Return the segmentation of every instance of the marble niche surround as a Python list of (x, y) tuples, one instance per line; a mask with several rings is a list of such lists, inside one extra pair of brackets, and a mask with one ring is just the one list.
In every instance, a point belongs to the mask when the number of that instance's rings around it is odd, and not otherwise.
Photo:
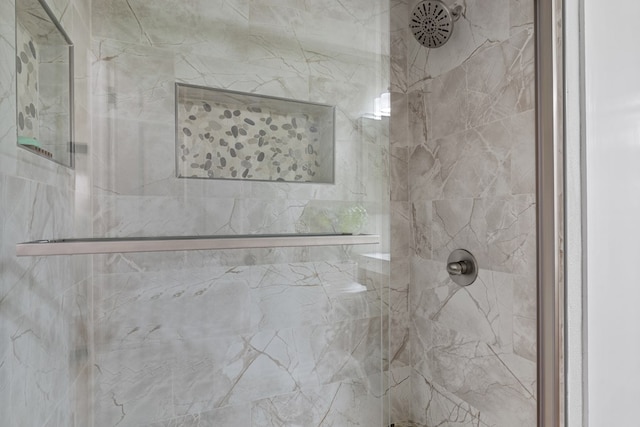
[[(520, 0), (467, 1), (449, 42), (438, 49), (426, 49), (414, 40), (407, 28), (407, 17), (417, 1), (392, 1), (392, 110), (390, 133), (392, 231), (398, 238), (391, 243), (391, 291), (398, 299), (391, 315), (391, 354), (392, 418), (397, 426), (536, 426), (536, 404), (535, 157), (533, 2)], [(445, 269), (448, 253), (457, 248), (469, 249), (477, 258), (481, 269), (477, 283), (462, 289), (450, 280)]]

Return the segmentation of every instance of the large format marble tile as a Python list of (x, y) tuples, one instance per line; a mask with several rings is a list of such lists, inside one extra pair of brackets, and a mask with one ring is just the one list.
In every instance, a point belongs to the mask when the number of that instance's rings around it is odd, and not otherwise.
[(412, 369), (409, 365), (404, 367), (393, 368), (386, 372), (389, 378), (388, 382), (389, 406), (389, 420), (397, 426), (403, 425), (401, 421), (408, 421), (412, 413), (412, 405), (414, 404), (415, 396), (412, 389)]
[[(93, 41), (93, 51), (96, 56), (92, 72), (92, 93), (94, 105), (93, 113), (95, 125), (106, 124), (104, 117), (119, 117), (131, 119), (165, 122), (172, 123), (174, 114), (174, 64), (173, 55), (162, 49), (117, 41), (97, 39)], [(97, 132), (106, 132), (110, 129), (104, 127), (97, 127)]]
[[(389, 280), (389, 335), (389, 358), (390, 368), (408, 366), (411, 364), (410, 355), (410, 341), (409, 330), (410, 322), (409, 299), (410, 273), (410, 263), (408, 258), (393, 258), (391, 265), (391, 274)], [(387, 287), (382, 287), (383, 291)]]
[(430, 86), (430, 100), (436, 108), (430, 110), (432, 127), (431, 138), (439, 138), (495, 121), (533, 108), (535, 99), (533, 90), (534, 66), (533, 31), (525, 29), (509, 40), (484, 51), (447, 73), (434, 79)]
[(481, 415), (480, 411), (461, 399), (452, 394), (442, 387), (426, 378), (418, 371), (412, 371), (411, 384), (413, 395), (412, 404), (414, 408), (413, 413), (415, 418), (413, 420), (415, 424), (410, 424), (406, 427), (425, 427), (443, 425), (457, 427), (484, 427), (488, 425), (481, 421)]
[(514, 341), (514, 353), (519, 356), (534, 362), (537, 360), (537, 292), (536, 279), (535, 275), (528, 275), (524, 276), (515, 276), (514, 289), (513, 323)]
[(408, 182), (408, 148), (404, 147), (399, 147), (397, 148), (391, 148), (390, 154), (391, 192), (391, 200), (396, 201), (409, 201)]
[[(101, 117), (96, 124), (91, 145), (91, 153), (94, 159), (93, 184), (99, 191), (108, 194), (133, 195), (163, 195), (176, 194), (180, 189), (176, 175), (175, 158), (176, 154), (175, 143), (175, 125), (170, 122), (145, 121), (136, 119)], [(115, 169), (118, 173), (114, 174)]]
[(188, 415), (152, 423), (143, 427), (204, 427), (215, 426), (224, 427), (251, 426), (251, 405), (246, 405), (225, 407), (214, 410), (201, 413)]
[(432, 230), (433, 226), (432, 201), (418, 201), (411, 202), (411, 233), (412, 241), (410, 242), (413, 255), (417, 255), (428, 260), (432, 257)]
[(479, 268), (521, 274), (532, 274), (535, 270), (535, 198), (529, 195), (503, 198), (440, 200), (433, 203), (434, 227), (432, 232), (433, 238), (433, 257), (444, 262), (452, 250), (459, 248), (465, 248), (474, 254), (479, 264)]
[(391, 149), (410, 147), (412, 145), (411, 136), (409, 129), (409, 114), (408, 110), (409, 106), (409, 97), (406, 93), (398, 92), (390, 92), (391, 114), (389, 122), (389, 142)]
[(391, 1), (390, 18), (390, 72), (391, 92), (406, 93), (407, 89), (407, 74), (408, 70), (407, 47), (409, 32), (408, 20), (409, 16), (408, 9), (408, 5), (406, 0), (397, 0)]
[(488, 425), (512, 426), (536, 426), (536, 409), (535, 386), (536, 371), (534, 363), (518, 357), (509, 352), (503, 352), (490, 345), (465, 337), (451, 330), (433, 324), (427, 335), (418, 335), (418, 343), (424, 353), (416, 361), (416, 369), (426, 378), (440, 385), (450, 393), (479, 410), (482, 418)]
[(521, 129), (516, 127), (517, 122), (508, 118), (507, 119), (431, 141), (424, 145), (418, 145), (412, 152), (409, 162), (412, 179), (410, 186), (410, 196), (412, 200), (458, 199), (472, 197), (492, 197), (511, 194), (512, 166), (512, 156), (516, 155), (518, 147), (513, 147), (513, 141), (521, 139)]
[(252, 408), (252, 427), (274, 427), (320, 425), (325, 426), (364, 426), (387, 427), (382, 420), (381, 398), (377, 392), (379, 388), (374, 377), (366, 381), (345, 382), (316, 387), (311, 387), (296, 392), (254, 402)]
[(177, 340), (161, 341), (130, 349), (97, 353), (96, 368), (99, 372), (96, 411), (96, 416), (107, 425), (114, 425), (122, 419), (131, 424), (167, 419), (177, 416), (204, 412), (223, 407), (240, 405), (263, 399), (273, 399), (277, 396), (324, 384), (335, 384), (338, 390), (345, 384), (368, 384), (372, 375), (381, 372), (381, 354), (375, 349), (380, 347), (380, 318), (327, 326), (259, 332), (248, 335), (236, 335), (205, 340)]
[(513, 313), (512, 315), (514, 278), (509, 274), (487, 271), (481, 269), (475, 282), (467, 287), (462, 287), (449, 280), (434, 287), (426, 288), (418, 285), (411, 288), (412, 314), (414, 320), (423, 325), (434, 323), (455, 331), (461, 335), (473, 339), (484, 342), (497, 348), (511, 350), (513, 337)]

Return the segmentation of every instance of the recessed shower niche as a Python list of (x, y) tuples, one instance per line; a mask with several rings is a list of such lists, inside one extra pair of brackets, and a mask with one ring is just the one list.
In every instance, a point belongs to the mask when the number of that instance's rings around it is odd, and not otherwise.
[(334, 106), (181, 84), (176, 84), (176, 150), (177, 176), (183, 178), (225, 179), (271, 181), (328, 183), (334, 183)]
[(17, 145), (70, 168), (73, 164), (72, 127), (72, 73), (73, 47), (71, 41), (45, 2), (38, 0), (16, 0), (16, 31)]

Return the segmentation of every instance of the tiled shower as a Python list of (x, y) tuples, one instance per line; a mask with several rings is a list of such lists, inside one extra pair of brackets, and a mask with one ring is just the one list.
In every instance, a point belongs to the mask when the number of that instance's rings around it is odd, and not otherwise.
[[(71, 169), (17, 145), (16, 96), (16, 23), (12, 13), (0, 13), (0, 18), (0, 116), (0, 407), (9, 425), (76, 426), (534, 426), (536, 419), (535, 241), (533, 1), (516, 0), (466, 1), (449, 43), (435, 50), (418, 45), (409, 32), (409, 14), (418, 1), (387, 0), (248, 0), (184, 1), (49, 0), (46, 4), (74, 43), (73, 67), (75, 167)], [(351, 232), (381, 235), (377, 245), (25, 257), (15, 257), (15, 243), (51, 238), (293, 234), (304, 232)], [(451, 283), (445, 268), (448, 252), (459, 247), (472, 251), (481, 265), (478, 281), (466, 289)], [(233, 105), (177, 96), (180, 85), (198, 90), (222, 90), (242, 99)], [(247, 101), (252, 95), (272, 99), (270, 114)], [(20, 0), (0, 0), (1, 11), (12, 11)], [(303, 109), (300, 102), (331, 108), (329, 113)], [(390, 92), (391, 116), (377, 108)], [(216, 138), (214, 151), (198, 142)], [(292, 143), (277, 146), (286, 135)]]

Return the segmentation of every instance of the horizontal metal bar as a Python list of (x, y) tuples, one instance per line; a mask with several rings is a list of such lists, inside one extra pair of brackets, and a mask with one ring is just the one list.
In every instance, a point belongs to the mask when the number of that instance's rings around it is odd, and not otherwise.
[(324, 234), (283, 234), (281, 235), (248, 235), (226, 236), (181, 236), (138, 238), (110, 238), (48, 240), (20, 243), (16, 245), (16, 256), (40, 256), (120, 253), (174, 251), (237, 249), (320, 246), (380, 244), (380, 235)]

